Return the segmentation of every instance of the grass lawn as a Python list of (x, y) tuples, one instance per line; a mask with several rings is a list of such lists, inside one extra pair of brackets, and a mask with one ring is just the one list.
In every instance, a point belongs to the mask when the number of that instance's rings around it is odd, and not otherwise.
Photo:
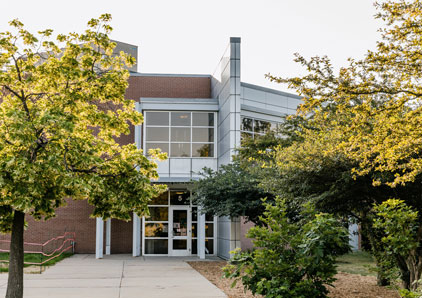
[[(49, 257), (41, 256), (41, 254), (31, 253), (25, 253), (24, 258), (24, 262), (39, 263), (46, 260), (47, 258), (51, 258), (53, 256)], [(2, 265), (0, 268), (0, 272), (8, 272), (8, 264), (7, 262), (1, 262), (10, 259), (9, 258), (9, 253), (0, 253), (0, 261)], [(49, 266), (53, 265), (62, 260), (74, 254), (70, 253), (64, 253), (59, 256), (43, 264), (43, 266)], [(24, 267), (35, 266), (40, 266), (38, 265), (33, 265), (25, 264)]]
[(342, 256), (337, 259), (337, 271), (342, 272), (353, 274), (359, 274), (365, 276), (371, 275), (375, 276), (377, 274), (370, 268), (375, 268), (375, 263), (372, 255), (366, 252), (362, 251), (358, 251), (348, 254)]

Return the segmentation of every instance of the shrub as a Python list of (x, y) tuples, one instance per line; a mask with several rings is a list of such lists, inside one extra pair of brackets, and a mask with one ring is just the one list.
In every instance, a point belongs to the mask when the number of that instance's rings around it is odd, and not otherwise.
[(233, 286), (237, 281), (242, 280), (245, 289), (251, 290), (253, 294), (260, 294), (266, 297), (288, 297), (293, 298), (304, 297), (325, 297), (328, 292), (327, 285), (331, 285), (335, 281), (334, 276), (336, 272), (335, 260), (337, 256), (345, 253), (350, 250), (348, 242), (349, 237), (348, 232), (341, 223), (330, 215), (322, 213), (316, 214), (308, 209), (300, 222), (294, 222), (286, 216), (286, 204), (284, 200), (277, 198), (274, 205), (265, 204), (266, 209), (262, 218), (265, 225), (261, 227), (254, 227), (249, 230), (247, 237), (252, 238), (256, 249), (247, 252), (235, 251), (230, 263), (225, 269), (225, 277), (234, 279)]

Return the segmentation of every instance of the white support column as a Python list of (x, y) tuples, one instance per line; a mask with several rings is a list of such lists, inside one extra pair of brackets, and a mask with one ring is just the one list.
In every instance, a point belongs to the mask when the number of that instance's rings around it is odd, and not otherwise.
[(100, 259), (103, 258), (103, 239), (104, 227), (104, 223), (101, 217), (97, 217), (99, 218), (96, 218), (96, 259)]
[(111, 253), (111, 219), (108, 219), (106, 222), (106, 255), (110, 255)]
[(140, 251), (141, 233), (140, 235), (141, 229), (141, 222), (139, 216), (137, 216), (134, 212), (133, 214), (133, 244), (132, 253), (133, 257), (137, 257), (140, 256)]
[(205, 214), (203, 214), (202, 215), (201, 210), (198, 206), (198, 235), (197, 239), (198, 243), (198, 249), (197, 247), (198, 253), (198, 257), (201, 259), (205, 259)]

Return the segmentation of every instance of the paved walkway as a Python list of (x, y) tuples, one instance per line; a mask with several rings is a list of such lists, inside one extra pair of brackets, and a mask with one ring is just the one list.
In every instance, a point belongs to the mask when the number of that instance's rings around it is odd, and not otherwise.
[[(224, 293), (188, 265), (184, 260), (199, 260), (195, 258), (143, 257), (134, 258), (128, 255), (112, 255), (100, 260), (96, 260), (94, 255), (82, 255), (78, 254), (66, 259), (51, 267), (41, 274), (25, 274), (24, 289), (24, 298), (94, 298), (98, 297), (105, 298), (141, 298), (145, 297), (152, 298), (173, 298), (227, 297)], [(7, 274), (0, 274), (0, 297), (4, 297), (6, 290)]]

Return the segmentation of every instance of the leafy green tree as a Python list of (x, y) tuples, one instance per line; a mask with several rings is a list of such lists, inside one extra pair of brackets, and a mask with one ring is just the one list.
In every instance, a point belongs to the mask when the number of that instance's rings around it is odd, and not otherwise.
[[(76, 200), (85, 199), (95, 207), (92, 216), (128, 220), (132, 212), (143, 215), (148, 213), (147, 202), (164, 190), (163, 186), (151, 185), (149, 180), (157, 178), (156, 164), (147, 159), (134, 144), (119, 146), (118, 139), (121, 135), (129, 133), (129, 125), (139, 125), (143, 119), (141, 114), (135, 111), (133, 101), (124, 99), (129, 74), (125, 67), (134, 63), (134, 58), (123, 53), (112, 55), (115, 45), (108, 36), (112, 29), (109, 24), (112, 16), (105, 14), (98, 19), (89, 20), (88, 28), (83, 34), (71, 33), (67, 35), (59, 34), (54, 42), (51, 29), (40, 31), (37, 37), (27, 31), (19, 20), (10, 21), (12, 31), (0, 33), (0, 140), (0, 226), (2, 232), (11, 232), (10, 260), (7, 298), (23, 298), (23, 241), (25, 216), (30, 215), (39, 220), (54, 217), (57, 208), (65, 205), (65, 199), (70, 197)], [(159, 159), (166, 156), (155, 150), (151, 154)]]
[(230, 265), (225, 270), (225, 276), (236, 281), (241, 280), (245, 288), (251, 290), (253, 294), (259, 294), (269, 298), (274, 297), (327, 297), (328, 290), (326, 286), (333, 284), (336, 271), (335, 261), (336, 257), (349, 251), (348, 240), (348, 232), (339, 221), (327, 214), (316, 214), (308, 209), (303, 215), (303, 219), (298, 222), (291, 221), (287, 213), (286, 204), (284, 200), (276, 198), (275, 204), (265, 204), (266, 210), (262, 216), (263, 226), (257, 226), (250, 229), (247, 236), (253, 239), (255, 250), (246, 252), (237, 251), (230, 261)]
[(261, 224), (260, 217), (265, 209), (262, 203), (262, 199), (266, 199), (269, 201), (273, 201), (274, 196), (258, 187), (259, 181), (257, 176), (241, 167), (237, 161), (233, 163), (221, 166), (218, 172), (208, 168), (203, 171), (203, 178), (195, 182), (193, 187), (194, 199), (202, 208), (202, 212), (213, 214), (217, 216), (239, 217), (244, 216), (247, 220), (259, 225)]
[(405, 204), (403, 200), (391, 199), (373, 207), (376, 213), (374, 220), (374, 227), (382, 231), (383, 235), (382, 240), (385, 250), (389, 255), (393, 255), (397, 261), (397, 265), (401, 272), (404, 289), (416, 290), (420, 287), (422, 271), (422, 259), (420, 255), (421, 246), (420, 235), (418, 231), (422, 229), (419, 223), (420, 220), (418, 212)]

